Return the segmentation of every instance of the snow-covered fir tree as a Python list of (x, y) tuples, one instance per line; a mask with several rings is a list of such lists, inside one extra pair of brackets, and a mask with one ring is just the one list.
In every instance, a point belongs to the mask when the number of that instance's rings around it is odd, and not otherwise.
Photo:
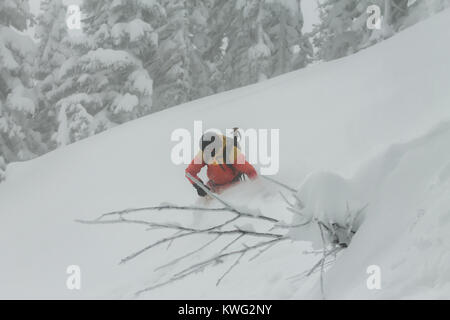
[(152, 23), (157, 24), (163, 11), (156, 1), (132, 0), (101, 1), (85, 0), (82, 9), (85, 15), (83, 22), (83, 36), (78, 38), (68, 36), (65, 41), (72, 49), (72, 57), (65, 62), (58, 71), (57, 88), (51, 92), (57, 112), (58, 128), (54, 138), (60, 146), (76, 141), (114, 126), (150, 113), (152, 105), (152, 81), (147, 68), (154, 60), (158, 43), (158, 36)]
[(211, 41), (208, 35), (210, 28), (208, 22), (210, 14), (211, 4), (211, 0), (192, 0), (187, 2), (188, 13), (189, 17), (189, 36), (191, 47), (189, 54), (190, 63), (189, 63), (192, 80), (192, 88), (190, 98), (191, 100), (206, 96), (215, 93), (212, 88), (210, 82), (210, 76), (213, 66), (211, 66), (207, 53), (211, 45)]
[(6, 163), (3, 157), (1, 155), (0, 158), (0, 182), (4, 180), (6, 177)]
[(304, 20), (301, 5), (301, 0), (288, 0), (286, 1), (275, 1), (268, 4), (270, 15), (266, 23), (269, 36), (272, 40), (273, 45), (271, 63), (271, 77), (276, 76), (290, 71), (299, 69), (304, 67), (312, 61), (313, 55), (313, 48), (309, 40), (308, 35), (303, 34)]
[(319, 4), (319, 10), (320, 24), (315, 27), (314, 34), (315, 32), (314, 44), (318, 50), (318, 58), (328, 61), (342, 57), (355, 52), (359, 44), (361, 35), (357, 30), (353, 30), (352, 25), (354, 19), (360, 15), (357, 6), (358, 1), (354, 0), (327, 0)]
[(82, 37), (74, 37), (65, 25), (65, 13), (67, 9), (59, 0), (45, 0), (42, 4), (43, 12), (38, 20), (39, 60), (36, 75), (39, 79), (41, 112), (39, 122), (46, 138), (53, 132), (50, 146), (67, 144), (140, 116), (214, 93), (252, 83), (305, 66), (309, 61), (310, 47), (301, 32), (303, 21), (299, 0), (258, 1), (254, 0), (234, 0), (227, 2), (212, 0), (150, 0), (84, 1), (82, 9), (84, 13)]
[(268, 35), (264, 27), (264, 20), (269, 14), (265, 5), (265, 1), (251, 0), (235, 0), (225, 1), (215, 0), (213, 4), (212, 15), (212, 24), (211, 35), (214, 53), (209, 54), (217, 59), (215, 61), (218, 69), (216, 80), (218, 86), (218, 90), (227, 90), (239, 87), (260, 81), (270, 77), (270, 58), (272, 54), (271, 50), (272, 44)]
[(58, 111), (56, 107), (58, 97), (53, 94), (58, 87), (58, 73), (63, 63), (73, 55), (71, 48), (67, 45), (66, 41), (68, 34), (66, 22), (66, 15), (67, 9), (62, 0), (42, 0), (40, 7), (40, 14), (37, 18), (37, 24), (35, 32), (35, 36), (39, 42), (35, 68), (35, 77), (38, 84), (39, 112), (37, 121), (44, 140), (52, 150), (56, 146), (54, 141), (51, 139), (53, 134), (58, 130)]
[(214, 53), (208, 56), (213, 57), (218, 70), (214, 74), (213, 80), (218, 91), (231, 89), (264, 80), (271, 77), (306, 66), (310, 61), (312, 54), (312, 48), (306, 36), (302, 34), (303, 20), (300, 0), (244, 0), (222, 1), (214, 0), (211, 15), (211, 42), (215, 45), (212, 49)]
[[(450, 0), (422, 0), (418, 1), (400, 0), (326, 0), (319, 3), (320, 19), (320, 23), (315, 26), (314, 35), (314, 43), (317, 49), (317, 55), (319, 59), (328, 61), (342, 57), (356, 52), (390, 37), (401, 30), (449, 6), (450, 6)], [(371, 5), (376, 5), (380, 9), (381, 17), (379, 28), (367, 28), (367, 22), (372, 13), (367, 10)]]
[(41, 142), (41, 136), (35, 129), (34, 120), (37, 110), (35, 95), (31, 74), (36, 47), (30, 37), (18, 32), (25, 30), (32, 19), (27, 1), (16, 0), (0, 1), (0, 159), (0, 171), (3, 171), (5, 164), (14, 161), (29, 159), (45, 151), (45, 147)]
[(155, 75), (155, 106), (160, 110), (214, 93), (209, 86), (209, 68), (203, 56), (209, 45), (207, 34), (208, 27), (207, 23), (209, 14), (206, 0), (160, 0), (161, 4), (165, 9), (166, 14), (164, 23), (159, 32), (158, 66)]
[(450, 7), (450, 0), (418, 0), (413, 3), (408, 9), (408, 15), (404, 19), (404, 27), (407, 27), (416, 23), (419, 21), (429, 17), (445, 9)]

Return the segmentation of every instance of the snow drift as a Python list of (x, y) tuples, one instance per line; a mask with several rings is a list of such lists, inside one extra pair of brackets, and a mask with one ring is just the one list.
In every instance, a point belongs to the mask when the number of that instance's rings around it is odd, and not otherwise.
[[(6, 181), (0, 185), (0, 249), (2, 256), (0, 267), (0, 298), (133, 298), (135, 292), (164, 278), (167, 271), (152, 271), (158, 266), (191, 248), (199, 246), (198, 239), (192, 239), (168, 250), (164, 248), (152, 251), (125, 265), (117, 265), (121, 258), (161, 237), (163, 233), (134, 226), (88, 226), (75, 223), (75, 219), (92, 219), (110, 210), (164, 203), (191, 204), (195, 202), (195, 192), (184, 177), (184, 166), (176, 166), (170, 162), (171, 132), (179, 127), (191, 130), (194, 120), (202, 120), (205, 127), (280, 128), (280, 171), (277, 178), (293, 186), (299, 186), (299, 193), (311, 215), (338, 215), (347, 202), (356, 207), (369, 203), (349, 248), (343, 251), (325, 275), (325, 298), (450, 298), (449, 271), (449, 252), (450, 124), (444, 120), (450, 119), (450, 62), (450, 45), (444, 32), (450, 28), (449, 10), (408, 29), (385, 42), (346, 58), (318, 65), (257, 84), (195, 101), (134, 121), (27, 162), (11, 164), (6, 173)], [(243, 262), (216, 287), (216, 279), (230, 267), (228, 261), (191, 277), (144, 294), (140, 298), (321, 298), (317, 275), (292, 281), (292, 277), (310, 269), (318, 257), (303, 252), (311, 249), (311, 238), (299, 229), (291, 231), (297, 240), (280, 244), (254, 260)], [(287, 219), (293, 219), (274, 187), (257, 180), (254, 187), (248, 183), (225, 193), (224, 197), (236, 204), (262, 208), (264, 213)], [(71, 265), (79, 265), (82, 273), (82, 290), (67, 290), (67, 267)], [(382, 290), (367, 290), (367, 267), (371, 265), (379, 265), (382, 278)]]
[[(335, 219), (339, 219), (340, 213), (346, 209), (346, 201), (353, 200), (369, 203), (363, 222), (348, 248), (325, 277), (327, 298), (419, 298), (448, 299), (450, 295), (448, 270), (449, 262), (450, 225), (449, 221), (450, 151), (448, 147), (450, 139), (450, 121), (438, 126), (427, 134), (410, 142), (394, 145), (364, 166), (353, 179), (347, 181), (338, 179), (332, 174), (320, 174), (320, 179), (308, 179), (305, 187), (309, 192), (304, 201), (310, 206), (316, 205), (314, 213), (328, 214)], [(381, 290), (368, 290), (366, 284), (368, 276), (366, 269), (373, 264), (381, 269), (382, 286)], [(298, 297), (305, 297), (305, 293), (299, 290)], [(327, 192), (331, 185), (335, 193)], [(316, 199), (326, 194), (330, 197)], [(313, 295), (320, 297), (317, 291)]]

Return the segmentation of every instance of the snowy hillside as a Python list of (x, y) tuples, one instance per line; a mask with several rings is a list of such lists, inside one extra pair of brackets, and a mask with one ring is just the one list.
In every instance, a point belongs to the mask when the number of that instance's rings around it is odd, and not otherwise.
[[(195, 101), (133, 121), (27, 162), (9, 164), (5, 182), (0, 185), (0, 249), (2, 256), (0, 267), (0, 298), (134, 298), (135, 292), (165, 280), (173, 269), (154, 269), (201, 245), (203, 240), (195, 237), (169, 248), (156, 248), (123, 265), (118, 265), (121, 259), (166, 235), (163, 231), (148, 230), (140, 225), (87, 225), (76, 223), (75, 219), (94, 219), (105, 212), (133, 207), (153, 206), (166, 202), (182, 205), (197, 204), (196, 193), (184, 177), (185, 165), (173, 165), (170, 157), (172, 146), (171, 133), (179, 127), (192, 131), (194, 120), (203, 120), (203, 128), (280, 128), (280, 172), (275, 178), (299, 189), (299, 195), (311, 215), (335, 214), (345, 210), (346, 203), (356, 206), (368, 204), (360, 227), (348, 248), (342, 251), (324, 277), (325, 298), (450, 298), (450, 200), (450, 92), (448, 88), (450, 81), (450, 45), (447, 34), (441, 31), (450, 29), (450, 11), (447, 10), (375, 46), (343, 59), (317, 65), (257, 84)], [(319, 274), (304, 278), (294, 277), (311, 269), (320, 257), (302, 252), (316, 249), (317, 231), (299, 229), (289, 231), (296, 241), (284, 241), (253, 260), (242, 261), (217, 287), (216, 282), (235, 260), (230, 260), (184, 279), (140, 295), (143, 299), (174, 298), (321, 298)], [(293, 219), (276, 187), (261, 179), (252, 183), (248, 182), (224, 193), (224, 198), (236, 205), (261, 209), (265, 215), (287, 220)], [(82, 290), (68, 290), (66, 268), (71, 265), (79, 265), (82, 273)], [(370, 290), (366, 287), (367, 269), (371, 265), (379, 265), (381, 272), (382, 290)], [(176, 215), (166, 211), (158, 213), (158, 219), (178, 219)], [(217, 214), (200, 217), (201, 224), (216, 219)], [(203, 259), (200, 253), (191, 257), (194, 262)], [(196, 217), (178, 217), (182, 222)]]

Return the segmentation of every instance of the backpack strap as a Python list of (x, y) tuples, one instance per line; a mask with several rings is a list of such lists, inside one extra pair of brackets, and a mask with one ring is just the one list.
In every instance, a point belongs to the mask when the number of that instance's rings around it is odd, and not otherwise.
[[(231, 169), (235, 177), (232, 182), (234, 182), (244, 180), (244, 176), (241, 172), (237, 172), (236, 168), (234, 167), (234, 163), (236, 163), (239, 150), (240, 150), (240, 146), (238, 140), (238, 138), (235, 134), (233, 138), (233, 142), (232, 155), (233, 159), (232, 163), (228, 163), (227, 146), (226, 148), (227, 141), (231, 140), (232, 139), (225, 137), (227, 136), (223, 136), (222, 153), (222, 158), (223, 162), (227, 167)], [(225, 171), (225, 169), (222, 163), (220, 163), (221, 168)]]

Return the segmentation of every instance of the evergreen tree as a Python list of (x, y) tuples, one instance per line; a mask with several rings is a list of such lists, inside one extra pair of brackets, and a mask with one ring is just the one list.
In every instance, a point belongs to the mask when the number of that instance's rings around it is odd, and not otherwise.
[(57, 89), (58, 81), (58, 72), (65, 61), (71, 57), (73, 53), (66, 42), (68, 32), (66, 22), (66, 15), (67, 9), (63, 4), (63, 0), (42, 0), (40, 5), (41, 12), (37, 19), (37, 25), (35, 35), (39, 42), (34, 75), (38, 84), (39, 111), (37, 121), (44, 140), (52, 150), (56, 146), (54, 141), (51, 140), (52, 136), (58, 129), (58, 116), (56, 106), (56, 101), (53, 97), (53, 92)]
[(209, 86), (209, 67), (203, 57), (209, 45), (207, 27), (208, 12), (207, 3), (203, 0), (161, 0), (161, 5), (165, 8), (166, 16), (165, 22), (160, 29), (159, 34), (158, 67), (155, 74), (155, 103), (158, 110), (163, 109), (214, 93)]
[(328, 61), (342, 57), (355, 52), (361, 40), (361, 36), (359, 30), (353, 30), (352, 26), (353, 20), (361, 14), (357, 9), (358, 0), (327, 0), (319, 4), (319, 15), (321, 22), (315, 27), (314, 34), (315, 32), (314, 44), (318, 49), (318, 58)]
[[(406, 0), (326, 0), (319, 5), (321, 23), (315, 26), (314, 35), (314, 43), (318, 50), (317, 54), (318, 58), (326, 61), (336, 59), (356, 52), (390, 37), (399, 31), (449, 6), (450, 0), (428, 0), (411, 2)], [(367, 22), (369, 15), (367, 8), (372, 5), (377, 5), (380, 9), (382, 15), (382, 19), (380, 29), (367, 27)]]
[(18, 0), (0, 1), (0, 157), (1, 167), (12, 161), (27, 160), (45, 151), (45, 147), (41, 142), (41, 138), (34, 125), (34, 117), (37, 110), (31, 74), (35, 48), (33, 41), (29, 37), (17, 32), (25, 30), (32, 19), (27, 2)]
[(276, 1), (269, 3), (269, 7), (270, 13), (266, 28), (273, 43), (271, 76), (276, 76), (288, 72), (302, 68), (309, 64), (312, 60), (313, 56), (313, 48), (309, 40), (309, 36), (303, 34), (303, 30), (304, 20), (301, 5), (301, 0), (293, 0), (289, 1)]
[(0, 157), (0, 182), (4, 180), (6, 177), (6, 172), (5, 174), (6, 168), (6, 163), (3, 157), (1, 155)]
[(158, 44), (158, 37), (155, 28), (164, 12), (156, 1), (132, 0), (118, 0), (114, 1), (102, 0), (84, 0), (82, 10), (86, 16), (83, 22), (84, 37), (66, 37), (65, 41), (72, 50), (72, 57), (66, 60), (58, 71), (57, 88), (49, 94), (50, 100), (54, 102), (57, 116), (58, 128), (53, 139), (60, 145), (68, 144), (117, 125), (150, 113), (152, 105), (152, 80), (148, 71), (154, 61)]
[(300, 0), (246, 0), (224, 1), (215, 0), (213, 4), (211, 15), (211, 24), (212, 28), (211, 43), (215, 46), (210, 50), (208, 58), (213, 60), (218, 69), (213, 74), (214, 85), (217, 91), (228, 90), (264, 80), (271, 77), (306, 66), (311, 60), (313, 51), (307, 36), (302, 34), (303, 20)]
[(217, 68), (214, 79), (218, 91), (227, 90), (243, 86), (263, 80), (270, 77), (270, 58), (272, 54), (272, 44), (269, 36), (264, 28), (264, 19), (269, 15), (265, 1), (253, 0), (234, 0), (226, 1), (214, 0), (211, 15), (211, 37), (213, 46), (208, 53), (209, 57), (212, 57)]
[[(266, 1), (250, 0), (238, 1), (237, 5), (237, 9), (239, 13), (240, 24), (243, 25), (242, 32), (238, 31), (236, 41), (231, 41), (227, 54), (231, 61), (236, 59), (240, 62), (233, 69), (232, 81), (231, 81), (233, 88), (265, 80), (270, 77), (270, 59), (272, 55), (273, 44), (264, 27), (264, 21), (270, 14), (267, 9)], [(242, 69), (236, 71), (236, 67), (241, 67)], [(236, 57), (232, 57), (235, 53)]]
[(209, 62), (207, 55), (208, 50), (211, 45), (211, 41), (209, 37), (209, 29), (208, 20), (210, 15), (211, 5), (211, 0), (191, 0), (187, 2), (189, 18), (189, 37), (191, 45), (191, 48), (189, 56), (190, 62), (190, 69), (192, 81), (192, 88), (190, 98), (191, 100), (203, 97), (215, 93), (212, 88), (210, 82), (210, 76), (213, 68)]
[(403, 24), (405, 28), (416, 23), (421, 20), (439, 12), (445, 9), (450, 7), (450, 0), (423, 0), (421, 1), (417, 1), (412, 4), (408, 9), (408, 14), (405, 16)]

